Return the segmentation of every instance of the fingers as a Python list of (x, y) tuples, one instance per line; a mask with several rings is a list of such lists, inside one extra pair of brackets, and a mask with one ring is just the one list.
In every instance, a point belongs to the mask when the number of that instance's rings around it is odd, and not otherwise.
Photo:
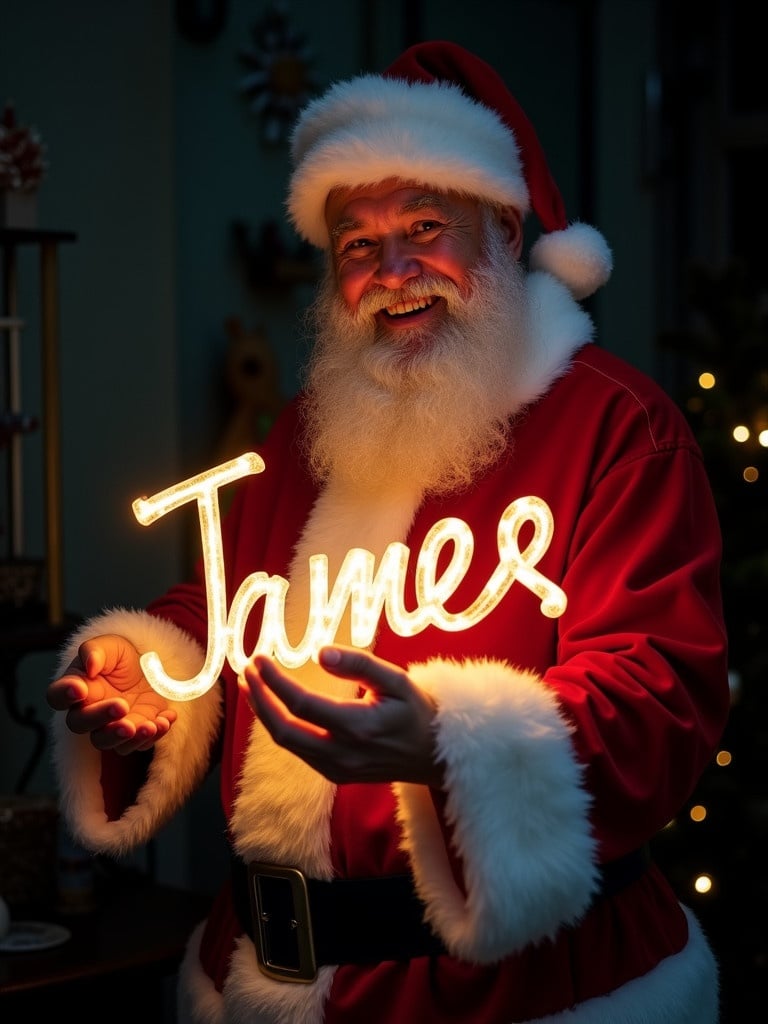
[(243, 674), (244, 680), (243, 688), (256, 713), (279, 743), (287, 739), (287, 726), (295, 727), (301, 724), (302, 729), (323, 736), (327, 733), (323, 721), (328, 722), (329, 698), (311, 694), (285, 674), (274, 661), (257, 655), (246, 667)]
[[(245, 669), (239, 684), (264, 727), (276, 743), (301, 758), (309, 765), (333, 782), (340, 783), (358, 777), (357, 767), (361, 760), (357, 750), (350, 751), (343, 738), (349, 734), (348, 727), (331, 731), (325, 726), (339, 715), (343, 717), (351, 714), (352, 704), (308, 693), (283, 673), (274, 662), (257, 656)], [(353, 768), (348, 767), (351, 759)]]
[(172, 724), (166, 717), (158, 717), (155, 721), (143, 720), (138, 724), (132, 716), (126, 716), (118, 721), (96, 729), (90, 733), (91, 744), (97, 749), (102, 751), (111, 750), (123, 756), (139, 751), (149, 750), (168, 732)]
[(341, 699), (307, 690), (283, 671), (277, 663), (268, 657), (256, 655), (244, 670), (239, 684), (258, 717), (275, 742), (298, 756), (335, 783), (397, 780), (435, 785), (442, 783), (442, 770), (436, 762), (433, 723), (436, 710), (433, 699), (410, 682), (406, 673), (397, 667), (359, 650), (333, 647), (322, 649), (320, 662), (337, 676), (366, 681), (369, 689), (362, 699)]
[(383, 694), (395, 697), (404, 697), (411, 687), (407, 674), (403, 670), (389, 662), (383, 660), (363, 649), (340, 646), (325, 646), (319, 652), (318, 659), (321, 666), (327, 671), (337, 676), (366, 683)]
[(131, 736), (136, 731), (148, 725), (154, 730), (158, 723), (164, 723), (161, 727), (165, 732), (176, 719), (176, 712), (172, 709), (160, 710), (148, 704), (135, 704), (131, 707), (125, 699), (116, 698), (102, 701), (80, 702), (71, 706), (67, 713), (67, 723), (71, 731), (82, 734), (105, 728), (117, 723), (121, 726), (129, 725)]
[(139, 655), (134, 646), (122, 636), (108, 634), (83, 642), (79, 649), (79, 663), (87, 680), (106, 679), (112, 688), (125, 691), (133, 689), (144, 677), (140, 666)]
[(178, 713), (149, 687), (141, 672), (137, 653), (131, 644), (119, 636), (104, 636), (81, 643), (77, 656), (62, 676), (50, 684), (46, 692), (47, 703), (55, 710), (66, 712), (66, 723), (72, 733), (88, 736), (93, 746), (100, 750), (113, 750), (122, 755), (148, 749), (169, 732)]
[[(327, 731), (356, 729), (359, 724), (357, 716), (362, 705), (360, 700), (344, 700), (313, 693), (287, 675), (273, 659), (257, 654), (244, 670), (245, 690), (256, 712), (268, 726), (276, 739), (274, 725), (290, 720), (315, 726), (321, 736)], [(369, 689), (368, 702), (392, 697), (396, 701), (406, 700), (413, 695), (413, 686), (403, 670), (368, 653), (355, 648), (327, 647), (320, 651), (320, 665), (337, 676), (360, 682)]]
[(80, 658), (85, 669), (86, 675), (92, 679), (102, 673), (106, 664), (107, 656), (103, 646), (99, 645), (92, 641), (87, 641), (80, 646)]
[[(50, 707), (55, 710), (68, 710), (75, 705), (82, 702), (94, 703), (107, 702), (110, 695), (105, 684), (105, 679), (101, 674), (91, 678), (82, 667), (79, 659), (76, 659), (62, 676), (50, 683), (46, 691), (46, 699)], [(119, 699), (117, 703), (121, 706), (125, 706), (125, 701)]]
[(130, 709), (125, 701), (112, 700), (87, 704), (82, 703), (71, 707), (67, 713), (67, 727), (75, 734), (88, 735), (93, 746), (99, 750), (113, 750), (120, 754), (127, 754), (139, 750), (147, 750), (168, 733), (177, 717), (175, 710), (171, 708), (159, 713), (154, 707), (145, 709), (149, 714)]
[(68, 671), (68, 673), (49, 684), (46, 690), (46, 699), (48, 704), (53, 710), (66, 711), (74, 704), (87, 698), (89, 690), (88, 686), (81, 677)]
[(70, 730), (78, 734), (83, 734), (105, 728), (111, 724), (124, 718), (127, 714), (129, 709), (127, 703), (121, 700), (84, 703), (86, 702), (79, 702), (72, 705), (67, 712), (67, 724)]
[(78, 647), (78, 655), (70, 664), (63, 675), (49, 685), (46, 692), (46, 698), (50, 707), (55, 710), (67, 710), (80, 701), (98, 702), (106, 697), (105, 677), (113, 672), (112, 684), (119, 685), (120, 679), (114, 680), (114, 674), (120, 666), (130, 662), (130, 653), (132, 649), (123, 638), (109, 635), (101, 637), (85, 641)]

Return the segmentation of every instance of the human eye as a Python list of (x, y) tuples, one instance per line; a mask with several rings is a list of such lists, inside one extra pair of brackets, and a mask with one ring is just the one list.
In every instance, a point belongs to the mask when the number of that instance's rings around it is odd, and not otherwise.
[(362, 236), (347, 236), (339, 241), (337, 249), (337, 255), (342, 256), (355, 256), (367, 254), (374, 244), (373, 240), (368, 237)]
[(418, 236), (429, 236), (435, 233), (442, 226), (441, 222), (435, 219), (424, 219), (414, 223), (412, 230), (412, 234)]
[(347, 243), (347, 248), (356, 249), (362, 249), (367, 248), (373, 245), (373, 243), (371, 239), (363, 237), (359, 237), (351, 240)]

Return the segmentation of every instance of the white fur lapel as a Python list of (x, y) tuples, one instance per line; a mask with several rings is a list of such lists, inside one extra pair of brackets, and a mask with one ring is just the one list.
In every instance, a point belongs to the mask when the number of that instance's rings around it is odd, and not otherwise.
[[(331, 877), (329, 825), (335, 787), (298, 758), (275, 745), (258, 721), (253, 724), (243, 767), (242, 782), (234, 810), (232, 829), (237, 850), (246, 860), (259, 859), (295, 865), (316, 877)], [(352, 547), (366, 547), (379, 559), (389, 542), (405, 542), (422, 496), (418, 488), (405, 489), (393, 480), (386, 490), (362, 493), (333, 479), (319, 495), (296, 547), (290, 570), (285, 616), (287, 633), (294, 643), (301, 639), (307, 624), (310, 555), (323, 552), (328, 555), (329, 581), (333, 581), (347, 551)], [(510, 416), (544, 393), (556, 377), (566, 372), (572, 353), (591, 337), (592, 323), (563, 286), (545, 272), (528, 275), (529, 322), (533, 356), (525, 379), (512, 384), (510, 398)], [(294, 674), (316, 691), (336, 696), (349, 696), (355, 692), (354, 684), (332, 678), (311, 662)], [(342, 623), (338, 642), (348, 642), (348, 624)]]
[[(335, 786), (303, 762), (274, 743), (257, 720), (252, 727), (242, 775), (242, 783), (234, 810), (232, 827), (238, 852), (247, 860), (259, 859), (299, 866), (313, 877), (330, 878), (332, 874), (329, 826)], [(290, 586), (286, 600), (286, 630), (295, 643), (303, 634), (308, 620), (309, 556), (321, 552), (328, 555), (330, 581), (334, 580), (346, 552), (352, 547), (367, 547), (378, 559), (391, 541), (405, 540), (421, 495), (393, 490), (363, 497), (332, 480), (318, 497), (295, 551), (289, 574)], [(324, 672), (312, 661), (293, 673), (316, 692), (342, 697), (356, 693), (356, 684), (336, 679)], [(343, 621), (338, 641), (349, 643), (348, 624)]]

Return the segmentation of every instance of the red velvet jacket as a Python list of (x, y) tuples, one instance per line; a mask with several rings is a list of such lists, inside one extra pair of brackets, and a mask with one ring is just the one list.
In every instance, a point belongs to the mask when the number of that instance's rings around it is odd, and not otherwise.
[[(91, 846), (118, 852), (146, 839), (177, 808), (207, 768), (210, 750), (222, 751), (222, 800), (240, 856), (297, 865), (316, 878), (412, 872), (428, 918), (453, 955), (371, 967), (323, 968), (313, 986), (265, 979), (256, 969), (250, 939), (240, 939), (226, 884), (207, 923), (193, 938), (182, 975), (191, 1021), (227, 1021), (225, 1006), (249, 1007), (255, 1021), (368, 1022), (499, 1024), (532, 1020), (696, 1024), (716, 1021), (716, 967), (699, 926), (654, 867), (615, 896), (594, 900), (601, 865), (643, 845), (679, 812), (716, 749), (728, 711), (726, 647), (719, 588), (720, 538), (717, 517), (699, 450), (680, 412), (653, 382), (604, 350), (587, 343), (562, 362), (543, 395), (518, 412), (505, 457), (462, 495), (413, 503), (406, 533), (379, 508), (355, 531), (345, 501), (321, 503), (297, 453), (297, 402), (285, 412), (263, 449), (266, 471), (239, 484), (224, 529), (228, 594), (256, 570), (289, 576), (292, 560), (324, 545), (379, 547), (388, 540), (405, 540), (411, 552), (406, 602), (414, 602), (412, 570), (426, 532), (442, 517), (457, 516), (470, 526), (476, 542), (470, 568), (446, 607), (461, 611), (475, 599), (498, 563), (497, 525), (504, 508), (520, 497), (537, 496), (552, 509), (554, 535), (535, 568), (565, 591), (568, 606), (558, 619), (541, 614), (540, 598), (518, 580), (486, 618), (463, 633), (429, 627), (414, 637), (399, 637), (383, 621), (373, 650), (409, 670), (438, 699), (438, 747), (447, 767), (445, 794), (406, 784), (333, 786), (270, 741), (239, 694), (229, 666), (220, 689), (179, 707), (180, 718), (161, 745), (133, 807), (111, 806), (95, 776), (95, 754), (61, 729), (58, 759), (68, 767), (67, 812)], [(89, 624), (72, 642), (108, 629), (125, 633), (141, 650), (156, 649), (179, 679), (196, 671), (207, 636), (204, 587), (194, 583), (174, 587), (145, 613), (114, 611)], [(258, 609), (250, 617), (245, 649), (258, 637)]]

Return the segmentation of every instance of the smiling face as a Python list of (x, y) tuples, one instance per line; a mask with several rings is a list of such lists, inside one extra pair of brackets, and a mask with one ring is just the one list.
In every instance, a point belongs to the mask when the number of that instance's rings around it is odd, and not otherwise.
[(359, 489), (381, 487), (390, 492), (397, 482), (437, 493), (465, 485), (497, 456), (505, 444), (516, 381), (522, 378), (529, 355), (524, 271), (519, 262), (520, 216), (450, 194), (438, 194), (417, 186), (394, 183), (335, 196), (328, 207), (334, 249), (315, 299), (307, 312), (306, 326), (314, 333), (312, 352), (305, 369), (305, 438), (310, 467), (318, 480), (336, 477)]
[[(454, 193), (443, 193), (410, 183), (389, 180), (375, 185), (334, 191), (326, 203), (326, 218), (331, 244), (331, 259), (337, 286), (344, 303), (359, 319), (374, 318), (379, 338), (397, 339), (402, 334), (414, 339), (440, 326), (447, 314), (446, 300), (441, 293), (448, 286), (466, 299), (470, 292), (470, 275), (482, 254), (482, 206), (474, 199)], [(518, 258), (523, 234), (519, 215), (510, 210), (500, 215), (513, 253)]]

